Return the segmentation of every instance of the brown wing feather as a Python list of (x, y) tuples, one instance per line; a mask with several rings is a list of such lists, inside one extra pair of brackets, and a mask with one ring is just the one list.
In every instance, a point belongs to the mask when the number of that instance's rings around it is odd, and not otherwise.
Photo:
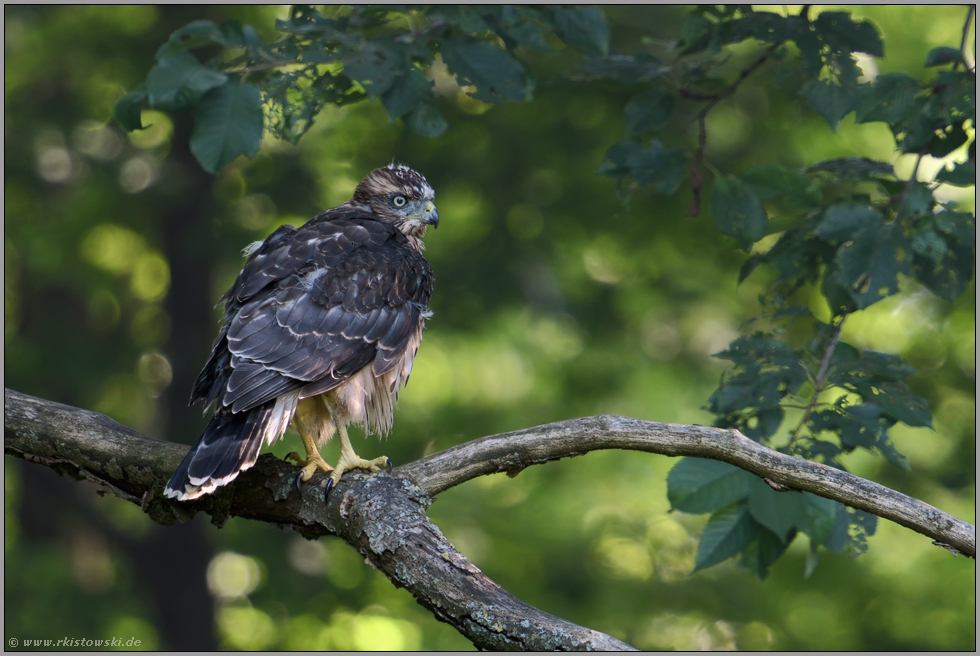
[(195, 387), (194, 399), (217, 400), (237, 413), (267, 403), (282, 394), (305, 387), (304, 393), (328, 391), (372, 363), (375, 375), (381, 375), (398, 363), (411, 336), (419, 329), (431, 295), (432, 273), (427, 262), (394, 227), (363, 216), (339, 216), (336, 210), (314, 220), (299, 229), (281, 227), (254, 253), (226, 297), (226, 321), (208, 364)]

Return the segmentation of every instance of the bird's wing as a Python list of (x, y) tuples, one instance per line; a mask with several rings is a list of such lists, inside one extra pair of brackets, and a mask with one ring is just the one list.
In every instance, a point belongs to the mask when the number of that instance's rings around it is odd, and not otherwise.
[(333, 388), (369, 365), (378, 376), (398, 363), (411, 336), (418, 330), (431, 295), (432, 273), (427, 261), (391, 226), (368, 218), (335, 221), (314, 221), (299, 229), (272, 235), (252, 256), (229, 294), (229, 315), (216, 348), (215, 364), (226, 364), (214, 377), (208, 396), (237, 413), (263, 404), (288, 392), (312, 385), (319, 393)]

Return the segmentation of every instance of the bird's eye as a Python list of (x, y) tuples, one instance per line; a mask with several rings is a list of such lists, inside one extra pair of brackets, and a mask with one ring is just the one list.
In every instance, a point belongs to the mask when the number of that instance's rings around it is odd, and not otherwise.
[(397, 207), (402, 207), (406, 205), (407, 201), (404, 196), (399, 195), (394, 197), (392, 203)]

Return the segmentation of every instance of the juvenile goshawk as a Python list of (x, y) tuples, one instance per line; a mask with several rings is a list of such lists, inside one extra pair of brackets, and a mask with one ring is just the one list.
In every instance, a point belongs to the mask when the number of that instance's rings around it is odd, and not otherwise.
[[(194, 499), (228, 483), (254, 464), (262, 446), (276, 442), (291, 425), (302, 438), (307, 457), (291, 454), (302, 466), (296, 484), (308, 481), (316, 470), (332, 471), (327, 492), (349, 468), (376, 470), (391, 463), (385, 456), (368, 461), (354, 454), (347, 433), (347, 424), (359, 424), (369, 431), (386, 435), (393, 423), (393, 407), (401, 387), (407, 382), (428, 316), (434, 275), (422, 254), (427, 226), (439, 226), (433, 190), (424, 177), (405, 166), (393, 165), (374, 170), (357, 186), (352, 200), (318, 215), (300, 228), (281, 226), (263, 241), (245, 250), (249, 257), (232, 288), (224, 296), (224, 319), (210, 357), (194, 387), (190, 401), (217, 405), (212, 420), (167, 484), (164, 495), (181, 500)], [(341, 439), (341, 455), (336, 468), (326, 464), (317, 449), (337, 432)]]

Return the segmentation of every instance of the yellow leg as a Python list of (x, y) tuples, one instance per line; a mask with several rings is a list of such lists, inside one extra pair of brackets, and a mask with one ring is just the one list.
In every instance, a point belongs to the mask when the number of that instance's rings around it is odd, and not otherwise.
[(384, 468), (391, 469), (391, 460), (384, 455), (369, 461), (361, 458), (355, 453), (349, 440), (345, 424), (338, 423), (337, 427), (340, 438), (341, 451), (340, 458), (330, 477), (332, 481), (327, 485), (327, 490), (340, 481), (341, 476), (350, 469), (363, 469), (374, 472)]
[(323, 460), (311, 437), (306, 433), (301, 430), (300, 435), (306, 451), (306, 458), (304, 458), (296, 452), (290, 452), (286, 457), (302, 467), (302, 468), (296, 483), (306, 482), (310, 479), (317, 469), (328, 472), (334, 469)]

